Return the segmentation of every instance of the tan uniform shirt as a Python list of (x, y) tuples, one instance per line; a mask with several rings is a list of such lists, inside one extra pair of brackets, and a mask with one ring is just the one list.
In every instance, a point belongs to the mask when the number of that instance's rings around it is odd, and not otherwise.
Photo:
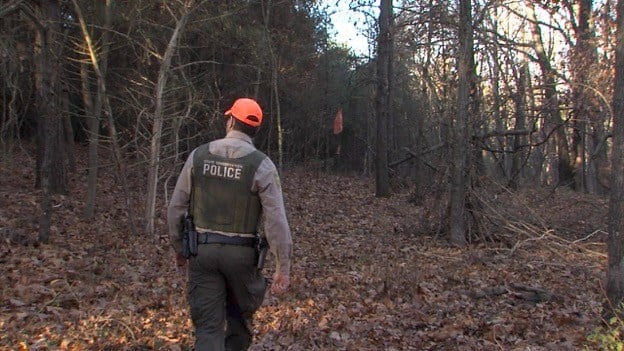
[[(264, 232), (272, 251), (276, 258), (276, 271), (286, 275), (290, 274), (290, 263), (292, 252), (292, 237), (286, 216), (279, 176), (274, 164), (268, 157), (259, 165), (253, 180), (251, 191), (258, 193), (263, 208), (264, 222)], [(188, 209), (191, 187), (191, 171), (193, 163), (194, 150), (187, 159), (179, 176), (168, 207), (167, 218), (170, 238), (176, 252), (181, 252), (180, 237), (180, 221)], [(242, 157), (252, 152), (255, 148), (250, 137), (240, 131), (230, 131), (225, 138), (210, 142), (210, 152), (221, 157), (234, 158)], [(221, 233), (227, 235), (233, 235), (233, 233)]]

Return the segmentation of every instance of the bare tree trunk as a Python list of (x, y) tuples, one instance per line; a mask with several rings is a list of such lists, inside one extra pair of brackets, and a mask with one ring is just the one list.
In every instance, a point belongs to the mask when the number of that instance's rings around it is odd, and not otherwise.
[[(531, 149), (528, 158), (529, 166), (527, 171), (527, 178), (534, 186), (543, 186), (545, 177), (543, 171), (546, 158), (546, 145), (542, 143), (542, 145)], [(528, 66), (526, 68), (526, 88), (525, 93), (527, 96), (527, 109), (530, 111), (537, 111), (536, 97), (530, 70)], [(540, 138), (546, 134), (543, 128), (539, 128)], [(536, 121), (529, 121), (530, 125), (535, 125)]]
[(615, 80), (615, 84), (613, 96), (613, 113), (614, 111), (612, 166), (611, 190), (609, 212), (609, 235), (607, 240), (608, 252), (607, 281), (606, 289), (607, 299), (605, 310), (612, 315), (622, 311), (621, 303), (624, 299), (624, 0), (617, 0), (617, 26)]
[(59, 57), (55, 57), (55, 53), (60, 52), (53, 47), (58, 44), (57, 38), (60, 21), (60, 7), (55, 0), (41, 1), (37, 17), (42, 20), (36, 23), (35, 48), (35, 57), (36, 73), (35, 78), (37, 111), (39, 115), (38, 136), (38, 146), (40, 158), (38, 174), (43, 192), (41, 203), (41, 212), (38, 241), (45, 243), (49, 241), (51, 216), (52, 212), (51, 196), (53, 193), (66, 192), (67, 181), (63, 159), (62, 134), (62, 122), (58, 107), (59, 102), (57, 97), (58, 87)]
[[(96, 116), (90, 89), (89, 74), (87, 63), (81, 63), (80, 68), (82, 97), (84, 109), (84, 115), (87, 119), (89, 147), (88, 148), (88, 163), (87, 192), (87, 197), (83, 214), (86, 220), (93, 218), (94, 213), (97, 179), (97, 175), (99, 164), (98, 154), (99, 136), (99, 116)], [(101, 112), (101, 106), (97, 109)]]
[(530, 21), (533, 38), (533, 42), (534, 48), (543, 77), (544, 92), (546, 103), (545, 107), (550, 128), (555, 130), (553, 134), (555, 140), (557, 159), (557, 168), (556, 183), (559, 185), (573, 185), (574, 179), (573, 166), (570, 157), (569, 147), (565, 132), (565, 126), (560, 114), (558, 94), (556, 88), (555, 72), (551, 65), (551, 61), (548, 56), (544, 47), (541, 32), (535, 10), (535, 4), (533, 0), (526, 0), (526, 7)]
[[(492, 61), (492, 90), (493, 116), (498, 134), (499, 133), (503, 133), (506, 128), (506, 121), (503, 117), (502, 112), (502, 99), (500, 93), (500, 85), (499, 83), (501, 78), (500, 65), (498, 62), (499, 54), (498, 45), (496, 45), (496, 41), (495, 34), (498, 30), (498, 15), (493, 20), (493, 30), (492, 37), (494, 45), (493, 45), (491, 57)], [(504, 178), (508, 179), (511, 172), (509, 158), (506, 152), (503, 152), (499, 157), (495, 154), (491, 155), (496, 159), (497, 172), (495, 173)], [(501, 135), (496, 138), (498, 144), (497, 148), (501, 150), (507, 150), (508, 148), (507, 137)], [(481, 150), (475, 150), (475, 157), (479, 152)]]
[(72, 173), (76, 171), (76, 162), (74, 152), (75, 147), (74, 138), (74, 130), (71, 121), (70, 107), (69, 96), (67, 89), (63, 89), (61, 98), (62, 100), (62, 111), (64, 112), (62, 117), (64, 141), (67, 148), (65, 148), (68, 162), (68, 170), (72, 172)]
[(376, 158), (375, 162), (376, 170), (376, 197), (386, 197), (390, 195), (389, 183), (388, 160), (388, 140), (389, 100), (390, 72), (392, 44), (391, 35), (392, 0), (381, 0), (380, 4), (379, 27), (377, 62), (377, 89), (375, 101), (375, 107), (377, 119), (376, 150)]
[(169, 72), (173, 55), (177, 47), (177, 43), (185, 27), (189, 15), (191, 4), (187, 2), (184, 6), (181, 18), (177, 21), (176, 26), (167, 46), (160, 66), (158, 78), (155, 91), (155, 100), (154, 123), (152, 127), (152, 134), (150, 146), (150, 154), (147, 184), (147, 201), (145, 210), (146, 232), (149, 234), (154, 234), (154, 227), (156, 196), (160, 158), (162, 132), (164, 121), (163, 111), (164, 105), (163, 97), (165, 87), (167, 83), (167, 76)]
[[(576, 0), (576, 6), (568, 6), (572, 18), (577, 18), (576, 23), (573, 23), (576, 43), (572, 51), (573, 84), (572, 85), (574, 110), (572, 144), (572, 157), (574, 161), (575, 183), (575, 188), (584, 191), (595, 192), (595, 172), (590, 172), (588, 162), (590, 160), (589, 155), (592, 151), (588, 136), (594, 134), (589, 132), (590, 122), (596, 119), (593, 111), (597, 111), (595, 93), (587, 88), (591, 85), (590, 78), (594, 67), (597, 61), (597, 54), (592, 40), (594, 36), (590, 24), (593, 4), (593, 0)], [(588, 179), (589, 175), (594, 175), (594, 179)], [(596, 125), (603, 122), (596, 121)]]
[(81, 65), (82, 90), (83, 100), (85, 107), (85, 114), (88, 118), (89, 140), (88, 166), (89, 172), (87, 182), (87, 198), (84, 211), (84, 215), (85, 219), (92, 219), (94, 215), (96, 194), (97, 190), (97, 177), (99, 165), (99, 158), (98, 154), (100, 121), (101, 117), (103, 102), (106, 90), (105, 78), (107, 69), (109, 45), (109, 30), (112, 24), (112, 0), (106, 0), (104, 33), (102, 35), (102, 49), (99, 55), (94, 51), (91, 37), (86, 27), (86, 24), (76, 1), (74, 0), (74, 5), (80, 21), (87, 50), (93, 65), (99, 70), (99, 74), (96, 73), (98, 79), (96, 101), (95, 106), (93, 106), (89, 85), (88, 72), (85, 65)]
[(273, 56), (272, 84), (273, 94), (275, 103), (276, 113), (276, 118), (278, 137), (278, 169), (281, 171), (283, 168), (283, 132), (281, 120), (281, 113), (279, 92), (278, 85), (278, 70), (277, 66), (278, 64)]
[[(592, 153), (589, 163), (589, 172), (595, 173), (595, 177), (589, 176), (590, 186), (595, 185), (595, 193), (604, 194), (609, 191), (609, 180), (611, 169), (611, 165), (608, 153), (607, 141), (608, 128), (604, 125), (608, 123), (600, 122), (613, 118), (609, 113), (596, 118), (598, 120), (593, 123), (591, 143), (592, 141), (593, 145), (591, 149)], [(601, 12), (597, 17), (602, 22), (601, 26), (611, 22), (611, 16), (610, 16), (613, 0), (605, 2)], [(602, 31), (601, 40), (602, 43), (613, 43), (616, 41), (611, 35), (612, 31)], [(602, 60), (611, 50), (597, 55), (597, 59)]]
[[(13, 143), (19, 136), (19, 116), (17, 112), (18, 98), (19, 94), (29, 95), (28, 93), (20, 92), (20, 88), (18, 83), (20, 75), (20, 71), (18, 58), (21, 53), (18, 52), (12, 55), (6, 55), (0, 63), (0, 77), (2, 77), (2, 90), (0, 93), (3, 97), (3, 104), (0, 105), (1, 112), (0, 121), (0, 150), (4, 151), (6, 156), (12, 154)], [(9, 18), (2, 18), (2, 27), (0, 30), (8, 34), (9, 30), (15, 26), (14, 20)], [(16, 45), (13, 42), (9, 45)]]
[(470, 183), (468, 179), (468, 172), (469, 164), (468, 159), (471, 154), (471, 146), (469, 140), (469, 125), (470, 89), (473, 70), (471, 66), (473, 51), (472, 22), (471, 5), (471, 0), (460, 0), (459, 37), (459, 46), (458, 69), (459, 79), (457, 109), (457, 115), (453, 125), (453, 136), (451, 144), (451, 168), (450, 220), (450, 243), (461, 246), (467, 243), (467, 213), (466, 209), (467, 199), (467, 188)]
[[(109, 124), (108, 126), (110, 138), (113, 144), (113, 149), (116, 163), (119, 169), (119, 177), (123, 187), (126, 200), (126, 204), (131, 231), (136, 235), (136, 226), (134, 225), (133, 210), (130, 200), (130, 193), (127, 181), (127, 173), (123, 161), (120, 148), (117, 139), (117, 135), (111, 106), (108, 100), (106, 89), (106, 82), (101, 67), (101, 63), (93, 46), (80, 8), (75, 0), (72, 0), (79, 20), (82, 32), (86, 42), (93, 67), (97, 77), (98, 89), (98, 99), (105, 109)], [(106, 6), (111, 6), (108, 2)], [(112, 0), (106, 0), (109, 2)]]
[[(388, 86), (386, 102), (387, 110), (387, 119), (386, 124), (387, 132), (387, 158), (398, 148), (396, 139), (395, 124), (397, 120), (396, 113), (398, 112), (393, 108), (394, 106), (393, 101), (395, 80), (394, 59), (394, 23), (393, 12), (391, 12), (388, 20), (389, 22), (389, 26), (390, 35), (388, 39), (389, 40), (388, 61)], [(390, 8), (393, 11), (392, 5)]]
[[(605, 194), (608, 190), (608, 175), (610, 166), (607, 152), (608, 148), (606, 147), (607, 139), (605, 128), (603, 123), (594, 123), (592, 130), (591, 141), (592, 145), (591, 148), (592, 152), (589, 156), (587, 182), (588, 190), (590, 193)], [(604, 118), (600, 118), (601, 121)]]
[[(272, 69), (271, 76), (272, 97), (275, 104), (278, 144), (278, 168), (281, 172), (283, 168), (283, 133), (281, 119), (280, 96), (278, 86), (278, 80), (279, 64), (274, 50), (269, 27), (272, 4), (272, 0), (269, 0), (266, 6), (266, 10), (262, 12), (264, 21), (265, 30), (264, 34), (270, 57)], [(262, 5), (264, 6), (264, 1), (262, 1)]]
[[(527, 63), (524, 61), (519, 69), (517, 81), (517, 91), (514, 100), (516, 109), (515, 116), (515, 130), (524, 130), (526, 127), (526, 115), (527, 103), (526, 94), (528, 82), (527, 81), (529, 73)], [(522, 135), (513, 135), (512, 162), (509, 179), (509, 187), (513, 189), (517, 189), (519, 185), (521, 177), (521, 171), (523, 168), (523, 164), (526, 164), (526, 152), (521, 149), (521, 146), (527, 144), (526, 136)]]

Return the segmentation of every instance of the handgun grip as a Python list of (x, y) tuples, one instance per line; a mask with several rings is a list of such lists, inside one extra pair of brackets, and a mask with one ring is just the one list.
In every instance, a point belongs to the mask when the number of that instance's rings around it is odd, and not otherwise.
[(257, 261), (257, 269), (262, 270), (264, 266), (267, 254), (269, 250), (269, 246), (268, 243), (265, 238), (258, 238), (257, 251), (258, 258)]
[(188, 259), (189, 257), (190, 259), (191, 253), (189, 247), (189, 239), (188, 230), (187, 232), (184, 228), (183, 230), (182, 235), (182, 256)]

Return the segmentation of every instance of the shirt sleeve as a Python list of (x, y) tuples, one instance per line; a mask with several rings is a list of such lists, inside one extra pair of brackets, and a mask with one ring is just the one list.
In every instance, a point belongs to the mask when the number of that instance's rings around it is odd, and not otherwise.
[(170, 201), (167, 210), (167, 219), (170, 242), (175, 252), (180, 253), (181, 251), (181, 220), (188, 209), (191, 189), (191, 177), (192, 163), (194, 151), (193, 150), (187, 159), (179, 175)]
[(276, 259), (276, 271), (286, 275), (290, 274), (291, 259), (293, 246), (292, 237), (286, 215), (279, 175), (275, 166), (271, 160), (267, 157), (259, 166), (255, 176), (254, 183), (259, 194), (263, 209), (265, 235), (270, 246), (271, 251)]

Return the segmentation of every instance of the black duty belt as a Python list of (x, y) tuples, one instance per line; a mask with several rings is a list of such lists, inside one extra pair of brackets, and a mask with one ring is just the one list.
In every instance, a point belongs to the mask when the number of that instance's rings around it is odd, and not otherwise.
[(256, 246), (256, 238), (250, 237), (230, 236), (214, 233), (206, 232), (198, 233), (198, 244), (219, 244), (236, 245), (254, 247)]

